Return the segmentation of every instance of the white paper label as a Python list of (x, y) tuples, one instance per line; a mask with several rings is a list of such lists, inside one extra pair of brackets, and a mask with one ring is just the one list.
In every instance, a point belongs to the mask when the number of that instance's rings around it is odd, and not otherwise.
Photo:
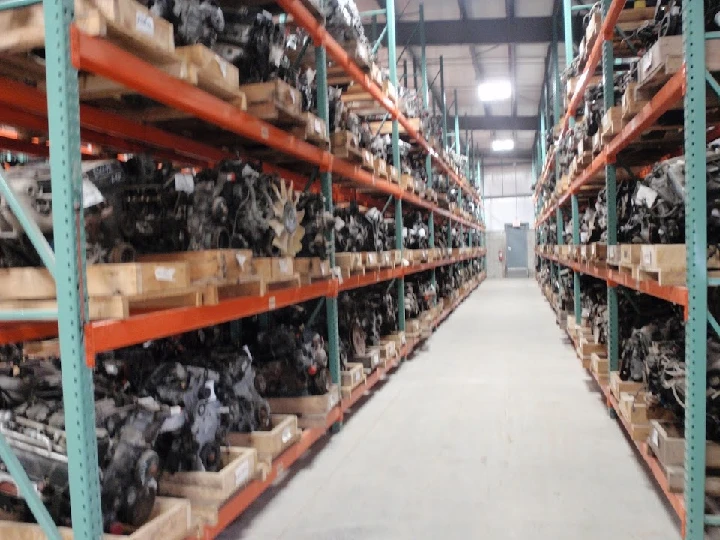
[(221, 71), (223, 78), (227, 78), (227, 73), (228, 67), (227, 62), (223, 59), (216, 55), (216, 58), (218, 62), (219, 67)]
[(103, 203), (105, 200), (100, 191), (92, 182), (86, 179), (83, 179), (82, 186), (83, 208), (86, 209), (99, 204)]
[(174, 277), (176, 270), (175, 268), (167, 267), (156, 267), (154, 272), (155, 278), (159, 281), (165, 281), (170, 282), (174, 281)]
[(235, 481), (236, 487), (243, 485), (248, 481), (249, 477), (249, 461), (245, 461), (236, 469), (235, 474)]
[(360, 371), (355, 371), (353, 374), (353, 383), (357, 383), (360, 381), (361, 373)]
[(659, 447), (659, 434), (657, 430), (653, 429), (651, 434), (651, 438), (652, 442), (655, 447)]
[(338, 397), (335, 391), (331, 390), (331, 394), (329, 398), (329, 408), (332, 409), (336, 405), (338, 401)]
[(137, 31), (149, 35), (154, 35), (154, 19), (149, 15), (143, 13), (137, 10), (136, 15), (136, 22), (135, 26)]
[(279, 259), (278, 262), (278, 267), (281, 273), (284, 274), (289, 274), (290, 272), (290, 261), (285, 259)]
[(175, 186), (175, 190), (188, 193), (194, 193), (194, 178), (192, 174), (186, 173), (176, 173), (174, 179)]
[(236, 253), (236, 258), (238, 265), (242, 268), (244, 268), (244, 265), (247, 259), (246, 256), (240, 253), (238, 253), (237, 255)]
[(268, 305), (270, 310), (275, 309), (276, 305), (276, 300), (275, 296), (271, 296), (268, 301)]
[(652, 251), (650, 250), (643, 250), (642, 254), (643, 256), (643, 264), (649, 267), (652, 263)]
[(290, 427), (286, 427), (283, 431), (281, 435), (281, 441), (284, 445), (285, 444), (291, 440), (292, 436), (292, 431)]
[(316, 133), (320, 135), (322, 135), (322, 124), (319, 118), (315, 118), (314, 121), (314, 128)]

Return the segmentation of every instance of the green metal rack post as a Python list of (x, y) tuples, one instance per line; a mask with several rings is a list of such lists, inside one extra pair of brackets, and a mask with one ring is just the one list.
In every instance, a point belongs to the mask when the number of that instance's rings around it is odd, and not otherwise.
[[(339, 331), (338, 322), (338, 304), (336, 296), (325, 299), (326, 311), (329, 354), (329, 363), (332, 382), (340, 385)], [(317, 72), (316, 79), (318, 116), (329, 126), (329, 112), (327, 74), (327, 55), (324, 47), (316, 47), (315, 51)], [(320, 174), (322, 190), (326, 211), (333, 215), (332, 184), (332, 176), (330, 172), (324, 172)], [(329, 260), (331, 268), (335, 268), (335, 245), (334, 230), (331, 226), (328, 233), (329, 251)]]
[[(396, 38), (395, 27), (395, 7), (394, 0), (388, 0), (386, 3), (386, 23), (388, 46), (388, 62), (390, 79), (390, 83), (397, 89), (397, 69)], [(403, 250), (403, 224), (402, 201), (398, 198), (395, 202), (395, 221), (396, 249)], [(405, 290), (405, 282), (403, 277), (397, 279), (398, 307), (398, 326), (400, 331), (405, 331), (405, 306), (404, 302)], [(399, 130), (399, 126), (398, 122), (395, 118), (392, 122), (392, 144), (393, 162), (396, 168), (400, 169)]]
[(705, 514), (706, 413), (707, 353), (707, 327), (708, 321), (707, 290), (707, 232), (706, 127), (706, 94), (705, 27), (703, 3), (695, 0), (682, 0), (683, 47), (685, 56), (686, 78), (684, 133), (685, 141), (686, 207), (685, 230), (687, 262), (688, 312), (685, 345), (686, 380), (685, 427), (685, 480), (686, 540), (700, 540), (704, 538)]
[[(615, 371), (619, 370), (619, 335), (618, 304), (617, 287), (608, 285), (607, 290), (608, 319), (607, 352), (609, 363), (609, 371)], [(607, 246), (613, 246), (617, 244), (617, 211), (616, 166), (608, 163), (605, 168), (607, 211)], [(604, 40), (602, 52), (603, 88), (603, 103), (605, 112), (615, 105), (614, 101), (613, 46), (612, 40)], [(602, 18), (606, 16), (613, 0), (602, 0)]]
[[(429, 103), (429, 95), (427, 69), (426, 44), (426, 40), (424, 24), (424, 4), (421, 3), (419, 7), (419, 37), (421, 49), (420, 67), (421, 83), (422, 87), (421, 91), (422, 97), (423, 109), (427, 111)], [(426, 153), (425, 160), (425, 165), (427, 188), (431, 189), (434, 183), (433, 181), (432, 160), (430, 155)], [(429, 242), (430, 248), (435, 248), (435, 230), (434, 213), (429, 211)], [(433, 288), (436, 290), (437, 285), (436, 276), (436, 268), (431, 269), (431, 280)], [(417, 89), (417, 79), (415, 85)]]

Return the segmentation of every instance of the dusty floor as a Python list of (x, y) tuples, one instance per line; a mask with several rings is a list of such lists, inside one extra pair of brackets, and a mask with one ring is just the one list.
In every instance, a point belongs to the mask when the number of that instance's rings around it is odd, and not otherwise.
[(675, 540), (680, 537), (676, 522), (615, 421), (610, 418), (589, 376), (584, 372), (533, 280), (487, 280), (438, 330), (424, 350), (405, 363), (348, 418), (340, 434), (322, 441), (221, 536), (222, 540), (452, 540), (456, 539), (649, 540)]

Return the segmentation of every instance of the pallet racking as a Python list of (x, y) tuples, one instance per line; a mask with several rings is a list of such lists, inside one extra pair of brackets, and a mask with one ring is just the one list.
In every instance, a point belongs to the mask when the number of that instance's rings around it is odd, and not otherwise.
[[(382, 206), (381, 196), (395, 200), (397, 249), (402, 249), (402, 204), (430, 211), (430, 246), (434, 247), (435, 217), (445, 221), (449, 235), (452, 221), (467, 229), (471, 244), (484, 246), (482, 220), (463, 218), (298, 138), (168, 74), (112, 42), (87, 34), (74, 24), (74, 0), (7, 0), (0, 5), (0, 12), (42, 3), (45, 26), (46, 72), (45, 92), (0, 76), (0, 123), (47, 132), (52, 142), (49, 152), (51, 169), (54, 251), (18, 203), (0, 173), (0, 195), (7, 199), (57, 284), (57, 310), (17, 310), (0, 312), (0, 344), (58, 335), (62, 365), (74, 538), (91, 540), (102, 536), (94, 412), (92, 368), (96, 353), (274, 310), (315, 298), (326, 299), (331, 375), (334, 383), (339, 381), (337, 292), (396, 279), (399, 293), (399, 328), (404, 329), (404, 276), (460, 262), (472, 256), (450, 257), (420, 265), (375, 271), (345, 280), (332, 279), (258, 296), (226, 300), (212, 306), (172, 308), (110, 321), (88, 321), (85, 252), (80, 171), (81, 142), (105, 145), (121, 152), (150, 152), (160, 158), (194, 166), (209, 166), (233, 155), (217, 146), (136, 121), (107, 110), (79, 103), (78, 71), (99, 75), (208, 125), (283, 153), (315, 169), (311, 178), (270, 165), (263, 165), (303, 187), (319, 174), (327, 210), (332, 211), (333, 196), (357, 196), (356, 188), (372, 194), (366, 199)], [(308, 32), (315, 46), (319, 116), (328, 124), (327, 55), (331, 57), (355, 83), (361, 85), (391, 117), (394, 160), (399, 163), (399, 125), (425, 151), (429, 182), (436, 167), (466, 196), (483, 206), (477, 187), (480, 165), (472, 172), (473, 183), (457, 172), (353, 61), (300, 0), (279, 0), (280, 7)], [(417, 346), (418, 340), (407, 343), (396, 360), (375, 372), (330, 412), (325, 426), (304, 431), (299, 442), (280, 456), (265, 479), (252, 481), (222, 507), (217, 525), (201, 527), (200, 537), (213, 539), (271, 484), (275, 477), (330, 429), (339, 430), (344, 412)], [(5, 440), (0, 434), (0, 454), (46, 536), (54, 540), (61, 535)], [(37, 155), (48, 155), (48, 147), (2, 136), (0, 147)], [(374, 14), (385, 13), (389, 58), (396, 58), (394, 2)], [(423, 59), (421, 67), (423, 105), (429, 105), (422, 8), (419, 31)], [(444, 320), (467, 295), (443, 310), (434, 325)], [(397, 88), (397, 65), (390, 62), (390, 82)], [(345, 179), (344, 187), (335, 186), (332, 177)], [(330, 260), (333, 267), (335, 254), (331, 250)]]
[[(541, 188), (552, 173), (559, 181), (559, 170), (555, 152), (547, 152), (542, 135), (536, 149), (535, 171), (538, 179), (535, 190), (537, 226), (553, 218), (557, 220), (558, 231), (562, 231), (564, 208), (571, 206), (574, 244), (579, 244), (579, 213), (578, 194), (592, 198), (602, 186), (607, 189), (607, 246), (617, 245), (616, 186), (616, 161), (618, 154), (652, 126), (659, 117), (684, 98), (684, 152), (686, 160), (686, 217), (685, 230), (687, 261), (687, 286), (660, 286), (657, 282), (636, 279), (608, 268), (564, 260), (541, 249), (537, 253), (538, 257), (549, 260), (553, 274), (558, 264), (574, 271), (576, 323), (580, 323), (579, 273), (591, 275), (607, 282), (608, 318), (608, 355), (610, 370), (617, 371), (619, 352), (617, 286), (621, 285), (684, 306), (686, 319), (685, 361), (687, 368), (687, 393), (685, 413), (685, 495), (669, 492), (667, 479), (658, 462), (647, 450), (647, 444), (637, 444), (638, 451), (681, 521), (683, 537), (692, 540), (703, 539), (705, 526), (720, 525), (718, 515), (705, 515), (706, 367), (706, 344), (708, 323), (717, 328), (707, 308), (707, 287), (718, 286), (718, 281), (708, 277), (706, 255), (707, 241), (705, 141), (717, 139), (717, 130), (707, 130), (706, 105), (706, 84), (718, 92), (720, 86), (706, 68), (705, 41), (719, 37), (713, 32), (705, 33), (703, 2), (682, 0), (682, 19), (683, 67), (668, 80), (633, 119), (602, 149), (592, 162), (557, 200), (545, 205), (540, 196)], [(602, 0), (602, 25), (566, 112), (560, 110), (557, 46), (554, 41), (552, 89), (544, 88), (540, 125), (543, 134), (551, 116), (559, 121), (557, 129), (564, 131), (574, 120), (574, 113), (597, 66), (601, 62), (605, 112), (614, 105), (613, 88), (613, 34), (626, 0)], [(588, 6), (572, 6), (571, 0), (563, 0), (566, 58), (569, 65), (573, 57), (572, 36), (572, 11), (586, 9)], [(617, 412), (617, 402), (607, 390), (606, 383), (595, 378), (607, 398), (607, 405)], [(599, 172), (604, 172), (604, 183), (601, 187), (594, 180)], [(541, 245), (547, 239), (539, 237), (538, 241)], [(559, 232), (558, 244), (564, 243)]]

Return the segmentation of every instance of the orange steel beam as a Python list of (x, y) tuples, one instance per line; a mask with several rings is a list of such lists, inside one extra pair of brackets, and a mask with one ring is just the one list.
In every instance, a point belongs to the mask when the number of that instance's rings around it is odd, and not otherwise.
[[(208, 164), (206, 160), (201, 161), (163, 149), (149, 149), (147, 145), (98, 132), (82, 127), (81, 132), (81, 139), (85, 142), (90, 142), (105, 147), (111, 148), (123, 153), (150, 153), (155, 157), (162, 160), (168, 160), (195, 166), (204, 166)], [(48, 126), (46, 117), (33, 114), (10, 106), (0, 108), (0, 121), (14, 126), (37, 131), (47, 132)]]
[(58, 335), (58, 327), (57, 322), (3, 322), (0, 326), (0, 344), (5, 344), (16, 343), (54, 337)]
[(563, 259), (556, 256), (536, 251), (536, 255), (542, 258), (548, 259), (568, 267), (578, 272), (589, 275), (605, 281), (613, 285), (620, 285), (681, 306), (688, 306), (688, 292), (687, 287), (678, 285), (660, 285), (657, 281), (650, 279), (636, 280), (629, 274), (617, 271), (610, 268), (600, 267), (586, 263), (580, 263)]
[(13, 152), (21, 153), (33, 156), (49, 157), (49, 148), (47, 145), (35, 144), (28, 141), (21, 140), (14, 138), (0, 137), (0, 149)]
[(272, 291), (262, 296), (231, 298), (214, 305), (176, 308), (151, 312), (133, 316), (127, 319), (95, 321), (85, 324), (87, 364), (94, 364), (94, 357), (96, 353), (124, 347), (150, 340), (170, 336), (251, 316), (325, 296), (332, 297), (337, 295), (338, 287), (336, 280), (325, 280), (305, 286)]
[(440, 157), (437, 152), (414, 127), (411, 123), (398, 109), (394, 102), (384, 94), (376, 82), (363, 72), (348, 54), (326, 30), (323, 23), (317, 20), (303, 4), (301, 0), (278, 0), (278, 4), (291, 15), (296, 23), (306, 30), (316, 45), (325, 47), (328, 54), (338, 65), (342, 66), (345, 71), (353, 80), (359, 84), (381, 105), (387, 110), (391, 117), (399, 122), (405, 129), (408, 135), (417, 141), (432, 158), (463, 190), (476, 201), (481, 203), (479, 196), (468, 184), (466, 180), (461, 179)]
[(569, 123), (570, 118), (575, 116), (575, 112), (583, 97), (591, 76), (593, 75), (602, 56), (602, 48), (604, 40), (613, 40), (614, 29), (620, 14), (624, 7), (626, 0), (613, 0), (606, 16), (603, 21), (599, 35), (595, 42), (579, 80), (562, 121), (562, 127), (561, 132), (565, 132)]
[[(184, 137), (174, 135), (154, 127), (138, 123), (119, 115), (96, 109), (90, 106), (81, 104), (80, 109), (81, 126), (87, 129), (119, 138), (143, 143), (153, 148), (160, 148), (171, 149), (181, 155), (196, 159), (210, 165), (228, 157), (228, 153), (201, 143), (196, 142)], [(0, 77), (0, 104), (23, 110), (42, 117), (47, 117), (47, 101), (44, 93), (21, 83)]]

